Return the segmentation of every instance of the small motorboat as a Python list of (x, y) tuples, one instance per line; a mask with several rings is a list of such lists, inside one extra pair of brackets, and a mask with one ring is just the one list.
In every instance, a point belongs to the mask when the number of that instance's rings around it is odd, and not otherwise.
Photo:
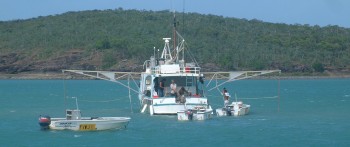
[(67, 109), (66, 112), (66, 117), (64, 118), (52, 118), (48, 116), (40, 116), (39, 119), (39, 124), (41, 128), (41, 129), (45, 130), (49, 129), (56, 130), (64, 130), (85, 131), (105, 130), (114, 129), (121, 129), (126, 128), (131, 118), (129, 117), (81, 117), (81, 113), (78, 107), (77, 101), (76, 100), (77, 108), (78, 109), (73, 110)]
[(202, 106), (196, 106), (192, 109), (189, 109), (177, 112), (177, 116), (178, 120), (184, 121), (191, 120), (204, 120), (209, 119), (211, 118), (213, 113), (212, 109), (207, 109), (206, 107)]
[(127, 125), (131, 118), (127, 117), (81, 117), (80, 112), (80, 110), (66, 110), (66, 118), (51, 118), (48, 116), (40, 116), (39, 119), (39, 125), (40, 125), (42, 129), (47, 130), (45, 129), (60, 130), (65, 130), (84, 131), (99, 130), (120, 129), (126, 128)]
[(238, 102), (232, 102), (232, 104), (225, 106), (226, 107), (216, 109), (216, 112), (217, 116), (240, 116), (248, 114), (250, 109), (250, 105), (244, 104), (242, 104), (244, 103), (240, 101)]

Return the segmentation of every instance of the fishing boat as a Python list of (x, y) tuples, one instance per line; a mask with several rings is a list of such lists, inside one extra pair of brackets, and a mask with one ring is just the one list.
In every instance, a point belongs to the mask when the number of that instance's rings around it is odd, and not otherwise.
[(121, 129), (126, 128), (131, 118), (127, 117), (83, 117), (81, 116), (81, 112), (78, 108), (77, 99), (76, 100), (77, 109), (72, 110), (67, 108), (66, 113), (66, 117), (64, 118), (52, 118), (48, 116), (40, 116), (39, 119), (39, 124), (41, 128), (41, 129), (46, 130), (50, 129), (53, 130), (64, 130), (85, 131), (91, 131), (104, 130), (117, 129)]
[(240, 116), (248, 114), (250, 110), (250, 105), (246, 104), (242, 104), (244, 103), (241, 101), (237, 102), (233, 102), (229, 105), (225, 106), (226, 107), (216, 109), (216, 112), (217, 116)]
[[(160, 59), (156, 60), (153, 56), (149, 60), (144, 63), (146, 71), (141, 73), (139, 95), (139, 99), (141, 102), (142, 108), (141, 112), (148, 111), (151, 115), (170, 114), (176, 115), (179, 112), (190, 109), (195, 109), (195, 107), (204, 107), (212, 112), (212, 109), (208, 102), (207, 98), (204, 92), (203, 74), (201, 74), (200, 69), (194, 62), (186, 63), (183, 56), (179, 58), (185, 50), (183, 46), (185, 41), (182, 37), (180, 45), (171, 50), (169, 46), (170, 38), (163, 38), (165, 44)], [(186, 95), (181, 95), (179, 92), (181, 88), (186, 90)], [(175, 88), (171, 88), (171, 80), (176, 82)], [(182, 103), (179, 97), (184, 99)]]
[[(142, 113), (148, 113), (151, 115), (175, 115), (179, 112), (191, 109), (193, 110), (197, 107), (203, 107), (212, 112), (212, 109), (205, 93), (204, 78), (200, 68), (194, 59), (192, 62), (185, 62), (185, 39), (176, 31), (176, 27), (174, 25), (174, 38), (163, 38), (164, 46), (159, 58), (159, 50), (157, 59), (154, 47), (154, 54), (149, 59), (145, 61), (143, 66), (145, 71), (140, 73), (126, 72), (115, 72), (93, 71), (69, 70), (64, 70), (64, 72), (71, 72), (106, 80), (118, 83), (126, 87), (131, 91), (138, 93), (138, 98), (140, 102)], [(128, 79), (134, 74), (140, 74), (140, 83), (137, 89), (131, 88), (128, 81), (128, 85), (117, 80), (124, 75), (118, 77), (117, 74), (125, 74), (129, 75)], [(176, 81), (176, 86), (171, 89), (170, 85), (170, 81)], [(179, 95), (180, 88), (185, 89), (186, 94)], [(174, 43), (171, 49), (170, 41), (174, 41)], [(183, 102), (179, 101), (182, 96)]]
[[(63, 70), (64, 73), (72, 73), (91, 77), (117, 83), (123, 86), (129, 90), (129, 94), (130, 104), (132, 99), (130, 92), (134, 92), (138, 94), (138, 99), (141, 105), (140, 109), (141, 113), (148, 113), (151, 115), (177, 115), (189, 110), (195, 110), (195, 107), (204, 107), (207, 113), (214, 111), (209, 103), (207, 94), (206, 93), (214, 89), (217, 89), (225, 83), (275, 72), (280, 72), (280, 70), (252, 71), (219, 72), (202, 72), (199, 65), (188, 50), (185, 40), (176, 29), (176, 23), (174, 23), (173, 38), (163, 38), (164, 43), (164, 47), (161, 53), (158, 51), (156, 57), (156, 47), (153, 48), (153, 55), (143, 63), (144, 72), (129, 72), (107, 71), (68, 70)], [(205, 75), (212, 76), (211, 80), (205, 86)], [(178, 94), (181, 88), (186, 89), (186, 94)], [(171, 81), (175, 81), (176, 85), (175, 88), (171, 87)], [(134, 79), (135, 75), (139, 77), (140, 81), (137, 83)], [(209, 85), (212, 81), (216, 81), (213, 87)], [(228, 79), (224, 81), (218, 81), (218, 79), (222, 79), (224, 78)], [(130, 81), (133, 80), (135, 85), (131, 86)], [(120, 80), (121, 79), (127, 79), (127, 83)], [(170, 41), (173, 41), (173, 45), (171, 45)], [(178, 99), (183, 98), (182, 102)]]

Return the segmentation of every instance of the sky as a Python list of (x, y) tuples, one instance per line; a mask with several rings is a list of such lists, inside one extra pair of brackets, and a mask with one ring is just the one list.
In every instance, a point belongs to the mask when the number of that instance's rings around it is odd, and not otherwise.
[(60, 14), (70, 11), (96, 10), (114, 9), (121, 8), (126, 9), (149, 10), (157, 11), (160, 10), (168, 10), (180, 12), (194, 12), (204, 14), (209, 14), (218, 15), (226, 17), (243, 18), (250, 20), (252, 19), (256, 19), (267, 22), (277, 23), (318, 25), (322, 27), (329, 25), (337, 25), (343, 27), (350, 28), (350, 0), (0, 0), (0, 21), (4, 21), (20, 19), (26, 19), (41, 16)]

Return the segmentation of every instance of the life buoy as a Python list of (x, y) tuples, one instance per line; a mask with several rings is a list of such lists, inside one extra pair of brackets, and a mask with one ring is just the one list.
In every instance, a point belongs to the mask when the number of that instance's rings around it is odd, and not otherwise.
[(185, 71), (186, 73), (190, 73), (190, 67), (185, 67)]

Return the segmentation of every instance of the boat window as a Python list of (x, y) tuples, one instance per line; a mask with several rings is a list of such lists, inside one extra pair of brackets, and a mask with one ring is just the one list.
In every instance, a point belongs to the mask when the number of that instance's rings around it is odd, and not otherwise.
[(146, 84), (145, 88), (144, 93), (146, 96), (150, 97), (151, 93), (151, 85), (152, 77), (151, 76), (147, 76), (145, 79), (145, 84)]
[(159, 81), (165, 79), (164, 85), (166, 89), (165, 90), (165, 94), (166, 96), (170, 96), (170, 91), (171, 93), (170, 87), (171, 81), (174, 80), (177, 86), (176, 86), (177, 91), (182, 87), (183, 87), (193, 95), (202, 96), (200, 97), (204, 96), (203, 93), (203, 83), (199, 82), (199, 77), (191, 76), (175, 76), (173, 77), (159, 77)]
[(152, 77), (151, 76), (147, 76), (146, 79), (145, 83), (147, 84), (145, 85), (150, 85), (151, 83)]

